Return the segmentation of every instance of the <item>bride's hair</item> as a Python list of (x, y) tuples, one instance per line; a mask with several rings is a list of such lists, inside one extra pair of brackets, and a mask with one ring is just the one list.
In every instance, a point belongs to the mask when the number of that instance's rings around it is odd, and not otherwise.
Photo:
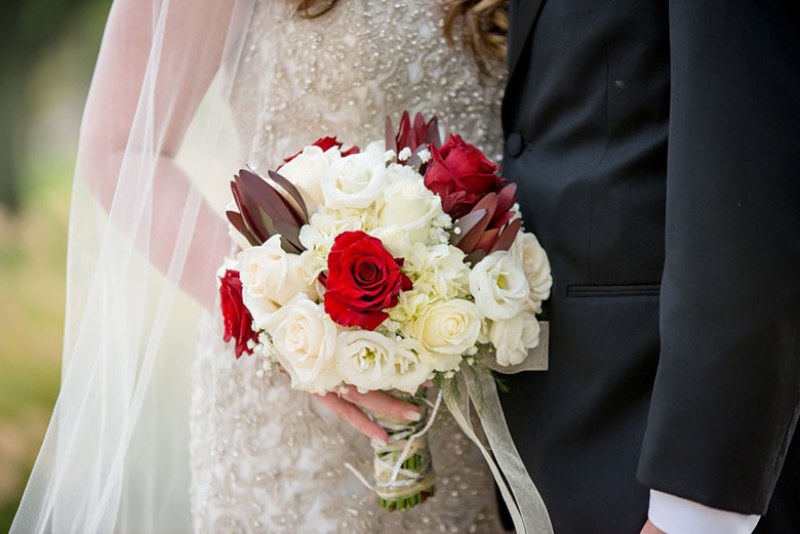
[[(493, 60), (504, 60), (506, 55), (508, 23), (508, 0), (445, 0), (445, 32), (450, 41), (454, 41), (454, 33), (457, 29), (456, 21), (463, 20), (461, 27), (464, 42), (472, 51), (481, 70), (488, 73), (488, 63)], [(314, 18), (324, 15), (334, 7), (338, 0), (298, 0), (298, 12), (302, 17)]]

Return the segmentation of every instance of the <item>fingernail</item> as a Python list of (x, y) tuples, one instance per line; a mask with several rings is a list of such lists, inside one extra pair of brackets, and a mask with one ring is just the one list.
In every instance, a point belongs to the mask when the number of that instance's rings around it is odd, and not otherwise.
[(412, 421), (417, 422), (421, 420), (421, 414), (418, 412), (410, 410), (409, 410), (405, 412), (404, 417), (409, 420)]
[(381, 446), (386, 446), (388, 443), (384, 438), (380, 437), (373, 437), (373, 440)]

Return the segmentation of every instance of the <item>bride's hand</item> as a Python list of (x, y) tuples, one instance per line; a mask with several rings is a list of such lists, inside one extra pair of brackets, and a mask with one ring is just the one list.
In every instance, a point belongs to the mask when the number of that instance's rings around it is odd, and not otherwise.
[(391, 417), (413, 421), (418, 421), (420, 417), (420, 411), (414, 406), (384, 393), (375, 391), (361, 394), (354, 388), (350, 388), (343, 394), (330, 393), (315, 396), (319, 401), (336, 415), (345, 421), (362, 434), (374, 440), (384, 443), (388, 441), (388, 433), (379, 425), (371, 420), (363, 410), (374, 412)]

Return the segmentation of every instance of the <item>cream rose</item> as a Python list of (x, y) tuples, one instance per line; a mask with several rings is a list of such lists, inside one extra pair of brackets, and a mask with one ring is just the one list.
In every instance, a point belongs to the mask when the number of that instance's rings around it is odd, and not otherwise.
[(323, 195), (321, 183), (322, 178), (334, 162), (340, 161), (341, 157), (339, 149), (334, 147), (326, 151), (317, 146), (307, 146), (303, 151), (281, 167), (278, 172), (298, 188), (305, 202), (310, 214), (314, 213), (323, 203)]
[(369, 232), (370, 235), (381, 240), (387, 250), (391, 252), (393, 256), (404, 258), (408, 256), (412, 248), (412, 244), (407, 232), (401, 228), (396, 226), (391, 226), (385, 227), (381, 226)]
[(376, 149), (376, 145), (372, 144), (364, 152), (344, 157), (335, 162), (323, 175), (321, 183), (321, 188), (326, 207), (336, 209), (347, 208), (366, 209), (383, 194), (387, 184), (387, 175), (383, 155), (383, 150)]
[(441, 199), (425, 187), (422, 177), (411, 168), (395, 165), (391, 165), (387, 171), (387, 177), (388, 185), (383, 194), (383, 199), (378, 215), (379, 226), (386, 228), (399, 228), (407, 234), (409, 243), (428, 243), (433, 222), (442, 214)]
[(539, 344), (540, 325), (533, 313), (525, 312), (506, 320), (493, 322), (489, 328), (489, 340), (496, 349), (496, 360), (499, 365), (504, 366), (518, 365), (526, 359), (529, 350), (534, 348)]
[(336, 368), (339, 374), (346, 383), (354, 385), (361, 391), (368, 391), (386, 389), (391, 387), (397, 361), (395, 352), (397, 341), (378, 332), (363, 330), (343, 331), (338, 337), (336, 352)]
[(239, 253), (237, 258), (240, 268), (240, 275), (243, 286), (243, 301), (253, 316), (255, 327), (262, 329), (270, 316), (299, 293), (314, 293), (311, 279), (304, 268), (300, 256), (285, 252), (280, 245), (280, 235), (275, 235), (262, 245), (249, 248)]
[(522, 312), (530, 296), (530, 288), (521, 262), (513, 255), (507, 251), (499, 251), (488, 255), (475, 265), (470, 274), (470, 289), (481, 316), (497, 321), (510, 318)]
[(290, 375), (293, 388), (318, 393), (328, 391), (340, 384), (342, 380), (336, 370), (335, 355), (338, 331), (337, 327), (321, 306), (313, 302), (305, 294), (299, 294), (269, 317), (266, 327), (271, 336), (275, 356)]
[(453, 299), (448, 301), (441, 301), (427, 308), (422, 316), (413, 325), (411, 331), (424, 348), (431, 353), (431, 363), (436, 370), (443, 371), (452, 370), (458, 366), (465, 352), (475, 346), (481, 329), (481, 322), (475, 304), (465, 299)]
[(530, 295), (528, 303), (531, 310), (537, 313), (541, 311), (542, 302), (549, 298), (552, 285), (551, 267), (545, 251), (533, 234), (529, 233), (519, 233), (515, 240), (510, 251), (522, 264), (530, 289)]

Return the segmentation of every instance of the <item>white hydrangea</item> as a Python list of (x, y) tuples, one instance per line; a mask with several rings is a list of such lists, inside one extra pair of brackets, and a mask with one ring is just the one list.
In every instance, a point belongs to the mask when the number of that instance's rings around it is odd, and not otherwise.
[(405, 261), (404, 268), (414, 284), (414, 290), (428, 295), (433, 299), (448, 300), (469, 295), (469, 284), (470, 270), (464, 262), (465, 258), (463, 251), (449, 244), (444, 244), (428, 247), (418, 244), (413, 246)]

